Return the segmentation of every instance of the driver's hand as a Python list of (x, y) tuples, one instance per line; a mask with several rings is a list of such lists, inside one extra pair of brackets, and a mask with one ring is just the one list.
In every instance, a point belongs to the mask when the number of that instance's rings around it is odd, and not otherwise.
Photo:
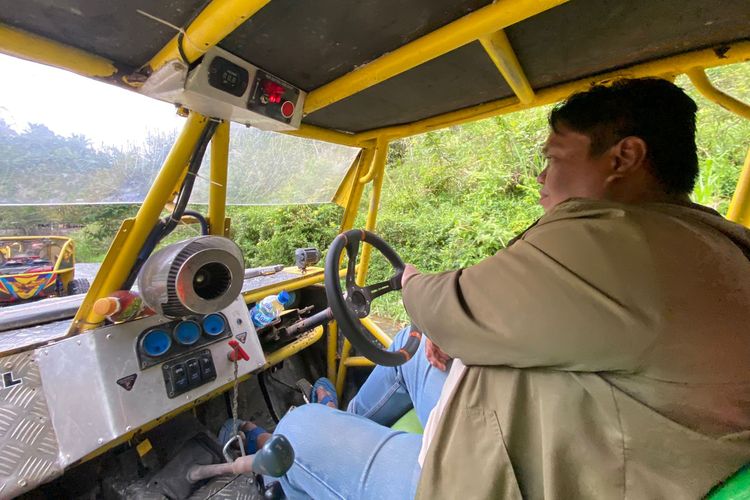
[(401, 279), (401, 284), (402, 290), (409, 280), (413, 277), (420, 274), (417, 268), (411, 264), (405, 264), (404, 270)]
[(425, 340), (425, 354), (431, 365), (443, 371), (447, 371), (447, 366), (452, 358), (444, 352), (427, 337)]

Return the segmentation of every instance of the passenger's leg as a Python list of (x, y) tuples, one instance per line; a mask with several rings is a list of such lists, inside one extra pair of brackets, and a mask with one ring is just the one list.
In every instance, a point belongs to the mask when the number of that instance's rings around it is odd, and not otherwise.
[[(385, 426), (390, 426), (414, 406), (420, 421), (425, 426), (429, 414), (439, 398), (447, 373), (432, 366), (425, 356), (425, 340), (424, 336), (418, 350), (411, 360), (398, 367), (376, 366), (357, 394), (349, 403), (347, 411), (366, 417)], [(394, 351), (403, 347), (408, 339), (408, 327), (397, 334), (389, 350)]]
[(421, 446), (421, 436), (392, 430), (363, 417), (316, 404), (307, 404), (291, 411), (278, 424), (275, 433), (282, 434), (288, 438), (295, 452), (294, 464), (281, 481), (285, 493), (290, 500), (306, 498), (323, 499), (409, 499), (414, 497), (419, 478), (420, 470), (417, 459)]

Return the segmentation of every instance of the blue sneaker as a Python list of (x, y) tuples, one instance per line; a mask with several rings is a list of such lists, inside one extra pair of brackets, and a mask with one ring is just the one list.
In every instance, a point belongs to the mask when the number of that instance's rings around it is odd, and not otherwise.
[[(258, 451), (257, 438), (262, 434), (268, 432), (260, 426), (256, 426), (255, 428), (249, 431), (243, 431), (245, 443), (245, 450), (246, 454), (254, 454)], [(224, 422), (218, 433), (218, 439), (222, 447), (231, 439), (235, 436), (233, 425), (234, 421), (230, 418)], [(247, 421), (237, 419), (237, 426), (240, 430)]]
[[(312, 388), (310, 399), (311, 403), (317, 403), (325, 405), (330, 402), (334, 403), (334, 407), (338, 408), (338, 400), (335, 388), (332, 382), (327, 377), (320, 377), (315, 383)], [(319, 401), (317, 397), (317, 388), (322, 387), (328, 394)]]

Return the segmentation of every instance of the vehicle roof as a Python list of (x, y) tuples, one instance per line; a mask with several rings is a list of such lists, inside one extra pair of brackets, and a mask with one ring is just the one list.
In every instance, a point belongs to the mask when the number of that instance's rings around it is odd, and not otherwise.
[[(691, 0), (669, 1), (637, 0), (557, 0), (549, 9), (511, 25), (504, 30), (532, 88), (537, 91), (614, 70), (699, 49), (712, 48), (720, 60), (730, 44), (750, 41), (750, 3), (746, 0)], [(271, 0), (222, 40), (219, 46), (307, 91), (314, 91), (389, 53), (492, 3), (486, 0), (364, 0), (353, 2), (347, 0)], [(302, 123), (352, 133), (414, 122), (484, 103), (515, 97), (514, 93), (477, 39), (305, 115)], [(153, 56), (175, 36), (175, 30), (153, 19), (158, 18), (177, 26), (187, 26), (208, 3), (203, 0), (144, 0), (103, 2), (99, 0), (27, 0), (23, 2), (0, 0), (1, 23), (71, 46), (112, 61), (121, 76), (145, 67)]]

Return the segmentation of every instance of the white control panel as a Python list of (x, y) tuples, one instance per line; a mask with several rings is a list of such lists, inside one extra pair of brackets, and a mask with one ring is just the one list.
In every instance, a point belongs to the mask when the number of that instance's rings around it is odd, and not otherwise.
[[(39, 364), (43, 387), (64, 466), (73, 463), (109, 442), (233, 382), (235, 358), (239, 377), (265, 366), (264, 355), (244, 301), (241, 296), (220, 313), (177, 321), (155, 316), (89, 331), (36, 350), (35, 361)], [(161, 332), (170, 336), (167, 341), (158, 333), (146, 347), (144, 340), (152, 332)]]
[(302, 118), (302, 110), (306, 93), (287, 82), (218, 47), (213, 47), (203, 57), (200, 63), (191, 70), (182, 62), (172, 61), (150, 76), (139, 91), (152, 97), (188, 107), (205, 115), (246, 124), (264, 130), (282, 131), (298, 129)]

